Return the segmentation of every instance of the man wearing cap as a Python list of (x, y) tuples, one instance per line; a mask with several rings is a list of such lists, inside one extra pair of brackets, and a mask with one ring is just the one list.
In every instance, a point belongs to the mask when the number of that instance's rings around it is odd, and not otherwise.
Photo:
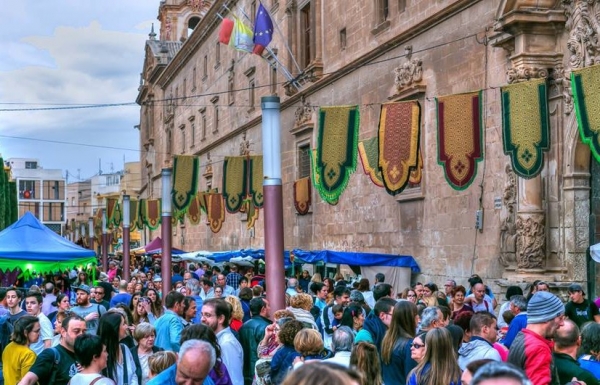
[(534, 293), (527, 305), (527, 327), (519, 332), (511, 345), (508, 361), (524, 370), (534, 385), (546, 385), (559, 383), (552, 356), (553, 344), (552, 339), (559, 328), (564, 325), (565, 308), (559, 298), (549, 292), (543, 291)]
[(97, 330), (100, 316), (106, 312), (106, 308), (102, 305), (90, 303), (90, 294), (91, 290), (89, 286), (82, 284), (76, 290), (76, 296), (77, 306), (71, 307), (71, 311), (82, 318), (86, 321), (87, 332), (95, 335)]
[(586, 322), (593, 321), (600, 323), (600, 313), (598, 308), (595, 303), (584, 298), (585, 294), (581, 285), (573, 282), (568, 289), (570, 300), (565, 306), (565, 315), (580, 327)]

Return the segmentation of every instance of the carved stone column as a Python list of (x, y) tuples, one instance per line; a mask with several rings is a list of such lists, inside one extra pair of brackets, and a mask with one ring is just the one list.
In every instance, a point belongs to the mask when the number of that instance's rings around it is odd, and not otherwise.
[(516, 223), (517, 234), (516, 253), (517, 272), (520, 273), (530, 272), (535, 273), (543, 273), (545, 268), (546, 250), (545, 212), (542, 203), (542, 180), (540, 174), (532, 179), (528, 179), (518, 178), (518, 207)]

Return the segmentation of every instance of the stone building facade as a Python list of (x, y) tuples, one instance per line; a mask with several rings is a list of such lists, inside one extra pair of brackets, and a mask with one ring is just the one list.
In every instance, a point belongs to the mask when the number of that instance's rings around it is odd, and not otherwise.
[[(255, 15), (257, 0), (166, 0), (159, 3), (160, 34), (151, 33), (146, 45), (142, 81), (139, 91), (142, 198), (160, 197), (160, 169), (170, 167), (173, 154), (196, 154), (201, 162), (200, 190), (221, 188), (224, 156), (262, 153), (260, 97), (275, 94), (281, 98), (282, 162), (285, 248), (380, 252), (415, 256), (423, 272), (419, 280), (440, 282), (451, 277), (464, 284), (470, 275), (477, 272), (499, 292), (509, 283), (543, 279), (559, 290), (571, 281), (588, 282), (595, 288), (595, 264), (591, 262), (587, 250), (600, 232), (595, 219), (600, 210), (600, 191), (591, 181), (599, 170), (579, 138), (569, 82), (570, 70), (599, 62), (598, 30), (600, 2), (579, 0), (374, 0), (355, 2), (336, 0), (263, 0), (279, 29), (263, 57), (237, 51), (217, 41), (222, 17)], [(418, 99), (422, 108), (421, 150), (423, 157), (422, 180), (394, 197), (372, 183), (359, 164), (337, 206), (324, 203), (313, 188), (311, 209), (307, 215), (297, 215), (293, 202), (293, 181), (310, 173), (307, 149), (316, 147), (318, 107), (358, 104), (360, 112), (360, 139), (376, 136), (382, 102)], [(525, 180), (513, 174), (508, 157), (503, 153), (500, 86), (540, 77), (548, 79), (551, 143), (541, 175)], [(437, 160), (436, 97), (483, 89), (484, 101), (484, 160), (479, 163), (475, 182), (462, 192), (451, 189)], [(264, 235), (262, 218), (248, 231), (243, 214), (228, 214), (220, 233), (212, 233), (206, 225), (191, 226), (188, 222), (174, 227), (173, 246), (188, 250), (224, 250), (263, 247)], [(482, 229), (474, 227), (477, 210), (483, 213)], [(284, 64), (296, 80), (291, 82), (275, 59)]]

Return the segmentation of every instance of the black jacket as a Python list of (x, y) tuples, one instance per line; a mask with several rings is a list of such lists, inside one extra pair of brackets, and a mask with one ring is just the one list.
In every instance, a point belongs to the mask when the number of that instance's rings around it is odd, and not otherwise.
[[(138, 353), (138, 346), (135, 346), (130, 348), (136, 367), (136, 374), (138, 378), (138, 383), (142, 385), (142, 371)], [(163, 351), (164, 349), (153, 345), (152, 349), (152, 353), (155, 353), (159, 351)]]
[(265, 328), (272, 322), (268, 319), (259, 315), (258, 316), (254, 316), (249, 320), (243, 324), (239, 331), (240, 342), (244, 351), (244, 367), (243, 369), (245, 381), (252, 381), (255, 371), (255, 365), (258, 358), (258, 354), (257, 349), (259, 344), (265, 336)]

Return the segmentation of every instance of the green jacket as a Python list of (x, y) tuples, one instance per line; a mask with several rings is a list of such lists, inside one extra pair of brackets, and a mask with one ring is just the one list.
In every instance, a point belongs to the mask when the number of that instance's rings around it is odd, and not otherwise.
[(265, 336), (265, 328), (272, 323), (270, 320), (259, 315), (258, 316), (254, 316), (243, 324), (239, 331), (239, 336), (240, 342), (244, 351), (244, 365), (243, 372), (245, 381), (252, 381), (255, 371), (255, 365), (258, 358), (258, 354), (257, 349), (259, 344)]
[(581, 368), (579, 362), (574, 359), (568, 354), (554, 352), (553, 354), (555, 363), (555, 367), (558, 373), (559, 379), (561, 384), (565, 384), (571, 381), (575, 377), (579, 380), (584, 382), (588, 385), (598, 385), (600, 383), (591, 372), (585, 369)]

